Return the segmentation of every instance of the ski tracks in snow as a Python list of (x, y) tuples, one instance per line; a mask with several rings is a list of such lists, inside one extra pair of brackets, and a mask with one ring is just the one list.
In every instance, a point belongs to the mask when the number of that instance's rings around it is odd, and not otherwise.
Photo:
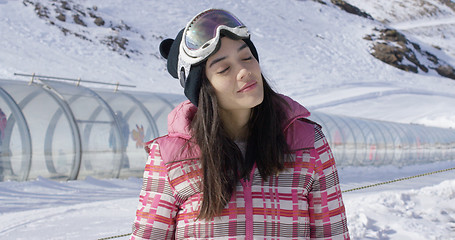
[(393, 23), (389, 25), (391, 27), (400, 30), (408, 30), (418, 28), (432, 27), (436, 26), (447, 25), (455, 24), (455, 16), (451, 16), (453, 17), (449, 17), (437, 19), (421, 19), (412, 21), (408, 21)]
[[(450, 98), (455, 99), (455, 94), (441, 92), (437, 92), (421, 89), (406, 88), (402, 88), (394, 86), (387, 86), (381, 83), (369, 82), (371, 83), (356, 83), (361, 87), (374, 89), (375, 88), (393, 88), (386, 90), (375, 90), (364, 92), (360, 92), (351, 96), (333, 100), (312, 105), (307, 106), (313, 110), (317, 110), (323, 108), (335, 106), (343, 104), (350, 103), (372, 99), (379, 98), (392, 95), (404, 94), (408, 94), (430, 96), (437, 96), (446, 97)], [(345, 84), (344, 87), (346, 87), (351, 84)], [(305, 97), (311, 97), (310, 95)], [(311, 91), (314, 92), (319, 92), (317, 91)]]

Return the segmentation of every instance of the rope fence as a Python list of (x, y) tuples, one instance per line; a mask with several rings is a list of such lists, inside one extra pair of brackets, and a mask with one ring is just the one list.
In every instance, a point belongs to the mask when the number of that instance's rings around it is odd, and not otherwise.
[(400, 178), (393, 180), (387, 181), (369, 185), (364, 186), (350, 189), (342, 191), (342, 193), (350, 192), (353, 191), (360, 190), (364, 189), (378, 186), (392, 183), (402, 181), (420, 177), (426, 176), (438, 173), (446, 172), (448, 171), (455, 170), (455, 167), (451, 167), (453, 168), (442, 169), (444, 170), (439, 170), (422, 174), (420, 174), (408, 177)]
[[(343, 190), (342, 193), (344, 193), (361, 190), (368, 188), (375, 187), (392, 183), (408, 180), (421, 177), (444, 172), (455, 170), (455, 167), (451, 167), (446, 169), (429, 172), (408, 177), (400, 178), (388, 181), (373, 184), (360, 187), (358, 187), (346, 190)], [(126, 234), (119, 235), (108, 237), (96, 239), (99, 240), (105, 240), (118, 238), (128, 236), (132, 233), (128, 233)]]
[(114, 236), (108, 237), (97, 239), (100, 240), (105, 240), (118, 238), (128, 236), (132, 234), (130, 233), (126, 234), (125, 234)]

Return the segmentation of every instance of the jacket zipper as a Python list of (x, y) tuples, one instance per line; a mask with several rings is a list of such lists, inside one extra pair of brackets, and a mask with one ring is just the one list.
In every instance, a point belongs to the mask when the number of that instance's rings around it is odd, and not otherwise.
[(254, 164), (250, 174), (250, 176), (249, 180), (247, 179), (242, 179), (240, 180), (243, 186), (244, 190), (245, 212), (245, 225), (246, 223), (245, 230), (245, 240), (253, 240), (253, 210), (252, 189), (252, 182), (254, 174), (256, 168), (256, 164)]

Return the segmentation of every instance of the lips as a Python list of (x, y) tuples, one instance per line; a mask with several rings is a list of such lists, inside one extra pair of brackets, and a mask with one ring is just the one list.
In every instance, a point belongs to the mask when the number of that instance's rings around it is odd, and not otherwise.
[(239, 90), (236, 92), (244, 92), (254, 88), (257, 84), (257, 82), (256, 81), (252, 81), (248, 83), (243, 87)]

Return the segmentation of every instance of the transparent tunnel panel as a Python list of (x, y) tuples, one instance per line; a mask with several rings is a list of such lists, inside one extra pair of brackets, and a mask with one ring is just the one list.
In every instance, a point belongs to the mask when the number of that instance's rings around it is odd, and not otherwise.
[[(24, 117), (27, 121), (27, 125), (29, 130), (29, 138), (32, 144), (31, 151), (32, 155), (28, 179), (33, 179), (39, 176), (46, 177), (52, 179), (68, 179), (71, 173), (71, 168), (74, 162), (74, 150), (72, 145), (64, 145), (60, 146), (60, 153), (65, 154), (68, 159), (66, 162), (61, 162), (56, 166), (52, 160), (53, 153), (46, 148), (45, 141), (48, 129), (53, 129), (64, 123), (56, 121), (52, 121), (52, 117), (60, 108), (53, 95), (48, 92), (41, 87), (35, 84), (27, 85), (12, 83), (2, 86), (9, 92), (14, 93), (13, 97)], [(59, 128), (59, 140), (63, 142), (72, 142), (73, 140), (68, 128)], [(62, 118), (61, 121), (68, 121), (68, 119)], [(62, 166), (66, 164), (70, 166)]]
[(386, 158), (384, 162), (384, 164), (392, 164), (397, 158), (397, 154), (395, 154), (395, 152), (397, 148), (398, 138), (395, 133), (392, 126), (389, 126), (393, 124), (391, 123), (389, 124), (381, 123), (383, 130), (384, 128), (386, 132), (385, 134), (387, 150), (386, 154)]
[(437, 161), (441, 161), (442, 159), (442, 155), (440, 150), (439, 152), (439, 147), (437, 143), (438, 142), (439, 134), (435, 131), (427, 130), (428, 133), (431, 137), (431, 142), (428, 147), (429, 147), (430, 151), (429, 152), (429, 158), (436, 162)]
[[(22, 110), (27, 119), (33, 119), (32, 121), (28, 121), (32, 139), (33, 147), (33, 162), (29, 177), (31, 178), (35, 178), (39, 176), (45, 176), (49, 178), (66, 179), (69, 177), (73, 161), (74, 161), (74, 151), (72, 141), (72, 135), (67, 126), (68, 119), (64, 117), (59, 119), (57, 121), (53, 120), (53, 116), (59, 111), (59, 106), (53, 98), (44, 91), (42, 91), (23, 106)], [(49, 149), (46, 145), (44, 140), (48, 137), (49, 130), (51, 130), (57, 135), (56, 140), (58, 139), (60, 144), (54, 149)], [(59, 161), (54, 163), (53, 158), (56, 155), (51, 151), (54, 150), (59, 153)], [(68, 159), (64, 161), (61, 159)]]
[(358, 120), (349, 119), (345, 121), (350, 127), (349, 129), (352, 131), (352, 135), (355, 136), (355, 145), (351, 146), (354, 148), (349, 149), (355, 153), (352, 154), (353, 158), (350, 162), (354, 165), (363, 165), (366, 159), (366, 137), (364, 133), (362, 132), (361, 123), (360, 124)]
[(373, 161), (372, 165), (377, 165), (375, 166), (384, 165), (387, 148), (386, 143), (386, 138), (385, 134), (384, 129), (381, 128), (381, 124), (375, 121), (367, 121), (365, 118), (365, 124), (366, 122), (371, 130), (370, 134), (372, 135), (372, 142), (370, 143), (369, 150), (369, 155), (370, 161)]
[(435, 141), (434, 136), (431, 130), (424, 126), (421, 126), (421, 132), (423, 133), (422, 150), (423, 158), (422, 156), (422, 161), (425, 161), (429, 160), (432, 162), (434, 161), (432, 156), (431, 156), (434, 152), (432, 146), (432, 145)]
[[(139, 93), (134, 93), (134, 97), (140, 101), (150, 113), (153, 117), (155, 119), (156, 125), (158, 128), (158, 135), (161, 136), (167, 134), (167, 119), (168, 115), (178, 104), (186, 99), (183, 95), (163, 94), (162, 93), (156, 94), (152, 94), (148, 93), (138, 92)], [(153, 140), (152, 139), (146, 139), (146, 141)]]
[(346, 148), (345, 141), (346, 135), (345, 131), (346, 130), (341, 127), (340, 126), (339, 121), (335, 121), (333, 117), (334, 116), (326, 115), (322, 115), (324, 116), (319, 116), (323, 119), (325, 119), (325, 123), (326, 129), (325, 129), (327, 141), (331, 144), (331, 146), (335, 159), (344, 159), (344, 156), (346, 152), (345, 146)]
[(9, 180), (22, 181), (27, 180), (31, 163), (31, 146), (29, 130), (27, 124), (23, 115), (13, 98), (2, 88), (0, 86), (0, 181), (5, 181)]
[[(120, 173), (120, 177), (136, 176), (142, 174), (144, 169), (147, 157), (147, 154), (144, 148), (145, 146), (145, 142), (150, 140), (159, 136), (158, 127), (155, 118), (135, 96), (137, 94), (127, 94), (120, 91), (115, 92), (101, 89), (97, 89), (96, 91), (111, 107), (118, 125), (117, 126), (121, 134), (121, 150), (126, 152), (123, 156)], [(116, 139), (113, 136), (113, 131), (109, 135), (109, 146), (114, 148)], [(159, 106), (163, 105), (162, 100), (158, 98), (151, 98), (156, 100), (155, 105)]]
[(407, 140), (406, 134), (403, 130), (401, 124), (397, 123), (390, 123), (386, 126), (391, 130), (392, 134), (392, 139), (394, 148), (393, 149), (393, 159), (392, 163), (396, 165), (402, 165), (401, 163), (402, 159), (405, 159), (408, 154), (405, 150), (405, 147), (403, 147), (407, 144)]
[(118, 177), (121, 165), (122, 155), (125, 153), (122, 151), (121, 134), (116, 126), (116, 122), (114, 118), (114, 113), (104, 100), (94, 92), (88, 88), (78, 87), (58, 82), (50, 82), (46, 81), (46, 84), (55, 89), (70, 107), (79, 131), (82, 151), (80, 165), (77, 177), (79, 180), (89, 176), (101, 178), (107, 178)]
[[(339, 160), (347, 163), (346, 164), (352, 165), (354, 162), (355, 157), (356, 159), (356, 151), (355, 147), (357, 142), (357, 138), (358, 137), (353, 134), (353, 130), (351, 124), (349, 124), (349, 120), (344, 117), (338, 117), (337, 121), (338, 121), (339, 131), (342, 141), (343, 147), (339, 146), (337, 146), (335, 150), (333, 151), (338, 151), (344, 148), (344, 151), (343, 158)], [(334, 144), (339, 145), (341, 143), (334, 142)]]
[(434, 131), (439, 135), (439, 137), (437, 143), (437, 147), (439, 150), (441, 154), (440, 155), (442, 159), (455, 159), (455, 141), (452, 140), (455, 139), (455, 131), (451, 131), (440, 129), (438, 129)]
[[(73, 168), (75, 159), (74, 138), (68, 138), (67, 136), (73, 136), (67, 116), (63, 115), (61, 110), (57, 110), (54, 114), (52, 120), (47, 128), (45, 142), (45, 150), (47, 158), (46, 163), (48, 170), (51, 172), (69, 179)], [(66, 141), (59, 141), (65, 139), (66, 137)]]
[(401, 125), (401, 129), (405, 132), (405, 139), (404, 150), (406, 154), (404, 160), (407, 161), (413, 161), (417, 160), (418, 155), (417, 153), (417, 149), (419, 144), (419, 140), (418, 136), (415, 135), (415, 133), (411, 127), (407, 125)]

